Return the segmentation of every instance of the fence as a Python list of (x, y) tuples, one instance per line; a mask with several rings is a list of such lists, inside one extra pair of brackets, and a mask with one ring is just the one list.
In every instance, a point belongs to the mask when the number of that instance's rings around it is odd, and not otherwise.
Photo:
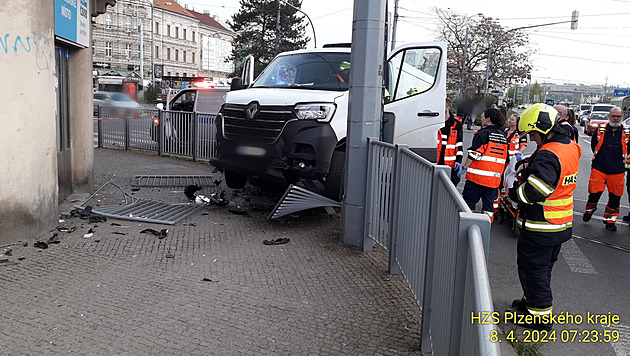
[(208, 114), (172, 111), (164, 111), (153, 109), (138, 109), (122, 111), (118, 108), (109, 108), (99, 107), (98, 113), (94, 120), (94, 128), (98, 147), (102, 147), (154, 151), (161, 155), (174, 155), (192, 158), (194, 160), (209, 160), (215, 157), (216, 146), (215, 133), (216, 135), (215, 119), (216, 115)]
[(403, 275), (422, 310), (422, 352), (431, 352), (435, 355), (500, 355), (498, 344), (490, 342), (493, 325), (471, 324), (471, 313), (492, 312), (493, 308), (486, 266), (486, 261), (490, 232), (490, 221), (486, 215), (472, 213), (450, 181), (450, 173), (447, 167), (433, 165), (404, 146), (393, 145), (369, 139), (368, 186), (366, 205), (366, 237), (363, 249), (370, 250), (376, 243), (389, 251), (389, 273)]

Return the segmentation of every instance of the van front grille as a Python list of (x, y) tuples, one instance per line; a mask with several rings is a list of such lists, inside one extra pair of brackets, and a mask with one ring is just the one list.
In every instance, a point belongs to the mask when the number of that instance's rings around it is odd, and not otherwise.
[(279, 138), (286, 123), (296, 118), (292, 111), (292, 107), (286, 106), (260, 106), (258, 114), (255, 119), (247, 119), (245, 112), (247, 105), (225, 104), (222, 110), (223, 118), (223, 134), (225, 138), (230, 140), (272, 144)]

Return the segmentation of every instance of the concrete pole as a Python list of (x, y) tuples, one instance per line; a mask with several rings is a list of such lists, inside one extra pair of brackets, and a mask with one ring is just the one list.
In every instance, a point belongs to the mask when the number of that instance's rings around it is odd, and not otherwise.
[(342, 208), (342, 241), (347, 244), (362, 248), (365, 234), (365, 201), (367, 181), (367, 137), (379, 137), (382, 113), (383, 97), (382, 91), (384, 70), (385, 70), (383, 61), (385, 48), (384, 40), (385, 32), (385, 17), (386, 11), (385, 0), (355, 0), (354, 5), (350, 83), (348, 129), (346, 145), (345, 179), (344, 184), (346, 192)]
[(398, 6), (399, 0), (395, 0), (394, 11), (394, 17), (392, 29), (392, 34), (391, 50), (392, 52), (395, 48), (396, 44), (396, 33), (398, 18)]
[(140, 70), (141, 88), (145, 87), (144, 86), (144, 41), (143, 24), (141, 19), (140, 22), (139, 30), (140, 36), (140, 54)]

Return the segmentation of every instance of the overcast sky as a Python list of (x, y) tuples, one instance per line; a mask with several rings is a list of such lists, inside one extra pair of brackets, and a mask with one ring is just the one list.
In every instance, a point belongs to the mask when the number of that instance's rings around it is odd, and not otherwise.
[[(569, 23), (542, 27), (526, 30), (530, 37), (531, 48), (534, 52), (533, 61), (532, 81), (561, 83), (598, 84), (630, 88), (630, 0), (569, 1), (537, 0), (506, 2), (459, 0), (426, 1), (416, 0), (399, 0), (399, 26), (397, 30), (397, 44), (435, 41), (437, 18), (433, 10), (435, 6), (452, 9), (463, 14), (473, 15), (478, 13), (498, 19), (502, 26), (510, 28), (570, 20), (572, 11), (579, 10), (578, 30), (571, 30)], [(353, 16), (353, 0), (303, 0), (302, 10), (309, 15), (314, 24), (318, 47), (326, 43), (350, 42)], [(180, 4), (186, 4), (198, 11), (207, 10), (226, 21), (239, 9), (239, 0), (180, 0)], [(389, 0), (390, 11), (393, 11), (394, 0)], [(310, 25), (306, 33), (312, 38)]]

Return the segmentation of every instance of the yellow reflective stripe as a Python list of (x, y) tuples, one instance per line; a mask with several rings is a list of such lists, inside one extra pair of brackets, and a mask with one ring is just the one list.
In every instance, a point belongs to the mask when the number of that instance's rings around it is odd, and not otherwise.
[(528, 178), (528, 182), (538, 191), (544, 196), (546, 197), (552, 194), (554, 190), (554, 189), (547, 184), (539, 178), (534, 175), (530, 175)]
[(549, 219), (550, 218), (563, 218), (568, 217), (573, 215), (573, 209), (569, 210), (563, 211), (545, 211), (544, 214), (545, 218)]
[(573, 197), (568, 197), (570, 198), (560, 199), (548, 199), (542, 203), (542, 205), (547, 206), (559, 206), (570, 205), (573, 201)]
[(542, 232), (558, 232), (563, 231), (571, 227), (572, 227), (572, 222), (568, 222), (563, 224), (554, 224), (547, 222), (531, 221), (527, 221), (523, 222), (522, 218), (518, 216), (517, 220), (517, 224), (520, 228), (524, 228), (531, 231)]
[(524, 190), (525, 186), (524, 184), (520, 186), (519, 186), (517, 190), (517, 195), (520, 201), (525, 202), (523, 203), (532, 204), (526, 196)]
[(527, 308), (530, 313), (530, 314), (537, 315), (544, 315), (551, 314), (552, 312), (552, 307), (544, 308), (536, 308), (530, 307), (528, 306)]

